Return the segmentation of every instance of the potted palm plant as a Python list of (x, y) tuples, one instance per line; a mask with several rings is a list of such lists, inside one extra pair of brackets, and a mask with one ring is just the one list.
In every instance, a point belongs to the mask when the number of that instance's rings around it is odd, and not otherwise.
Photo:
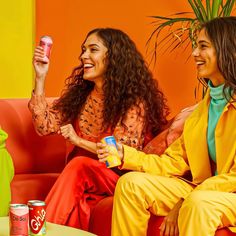
[[(191, 7), (192, 12), (179, 12), (172, 15), (168, 17), (160, 16), (149, 16), (155, 20), (151, 23), (154, 25), (154, 30), (149, 37), (147, 43), (147, 47), (153, 39), (155, 41), (154, 45), (153, 56), (154, 60), (156, 58), (157, 48), (163, 44), (165, 48), (166, 47), (171, 51), (177, 48), (182, 47), (184, 43), (188, 45), (195, 43), (195, 32), (199, 25), (212, 19), (217, 17), (230, 16), (234, 8), (235, 2), (236, 0), (187, 0)], [(167, 29), (167, 34), (163, 35), (162, 33)]]
[[(179, 48), (185, 51), (189, 47), (194, 47), (196, 36), (196, 32), (201, 24), (210, 20), (217, 17), (230, 16), (235, 6), (235, 0), (187, 0), (193, 12), (179, 12), (172, 15), (168, 17), (160, 16), (149, 16), (155, 20), (151, 23), (154, 25), (154, 30), (148, 39), (147, 44), (147, 50), (151, 52), (151, 63), (156, 61), (157, 53), (163, 52), (171, 52)], [(200, 80), (204, 84), (204, 80)]]

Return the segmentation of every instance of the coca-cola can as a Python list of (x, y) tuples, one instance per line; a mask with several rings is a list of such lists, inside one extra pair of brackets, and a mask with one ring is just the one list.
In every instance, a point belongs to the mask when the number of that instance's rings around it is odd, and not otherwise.
[(23, 236), (27, 236), (28, 234), (28, 226), (29, 210), (27, 205), (23, 204), (10, 204), (9, 218), (10, 232), (10, 236), (19, 236), (19, 235)]
[(49, 36), (42, 36), (40, 39), (40, 43), (38, 44), (42, 47), (43, 47), (44, 50), (46, 54), (46, 57), (49, 58), (50, 56), (52, 46), (53, 42), (51, 37)]
[(36, 200), (30, 200), (28, 201), (29, 211), (29, 221), (30, 235), (32, 236), (37, 235), (45, 235), (46, 233), (46, 223), (45, 219), (46, 215), (46, 205), (44, 201)]

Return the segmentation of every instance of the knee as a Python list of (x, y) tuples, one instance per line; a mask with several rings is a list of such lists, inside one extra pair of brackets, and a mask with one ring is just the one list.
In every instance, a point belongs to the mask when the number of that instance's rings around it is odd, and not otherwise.
[(196, 213), (201, 211), (207, 208), (208, 208), (209, 203), (208, 205), (207, 194), (205, 191), (193, 191), (193, 192), (189, 194), (189, 196), (185, 199), (183, 203), (180, 211), (180, 215), (184, 216), (185, 215), (187, 211), (193, 211)]
[(91, 166), (91, 161), (95, 161), (88, 157), (84, 157), (82, 156), (80, 157), (76, 157), (74, 158), (68, 163), (63, 171), (65, 173), (69, 173), (67, 174), (71, 175), (79, 173), (82, 174), (82, 172), (87, 170), (87, 168)]
[(135, 193), (137, 189), (138, 188), (142, 188), (143, 182), (143, 175), (146, 173), (134, 172), (129, 172), (119, 178), (118, 182), (116, 186), (116, 192), (119, 192), (119, 194), (130, 192), (131, 194), (131, 192)]
[(186, 199), (185, 198), (184, 204), (191, 205), (196, 206), (194, 205), (198, 206), (202, 204), (204, 204), (205, 200), (206, 200), (206, 196), (205, 191), (194, 191), (190, 193)]

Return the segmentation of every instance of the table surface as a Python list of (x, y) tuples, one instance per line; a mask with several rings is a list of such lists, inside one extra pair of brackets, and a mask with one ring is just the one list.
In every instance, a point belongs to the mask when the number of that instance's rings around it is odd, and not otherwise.
[[(59, 225), (48, 222), (46, 222), (46, 228), (47, 232), (46, 236), (95, 236), (94, 234), (81, 230), (75, 228)], [(7, 217), (0, 217), (0, 236), (9, 236), (9, 218)]]

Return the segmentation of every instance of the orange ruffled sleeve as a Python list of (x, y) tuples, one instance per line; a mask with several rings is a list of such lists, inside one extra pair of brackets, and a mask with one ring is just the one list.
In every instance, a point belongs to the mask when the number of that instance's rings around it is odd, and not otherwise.
[(46, 135), (56, 133), (61, 125), (61, 116), (60, 112), (52, 108), (52, 106), (53, 100), (50, 101), (50, 99), (46, 100), (44, 95), (36, 95), (32, 92), (32, 96), (28, 104), (29, 109), (32, 114), (33, 123), (36, 131), (39, 135)]
[(145, 111), (143, 102), (139, 104), (134, 106), (130, 108), (124, 118), (119, 121), (115, 129), (114, 130), (113, 134), (117, 141), (122, 143), (140, 150), (142, 150), (144, 142), (144, 136), (146, 132)]

